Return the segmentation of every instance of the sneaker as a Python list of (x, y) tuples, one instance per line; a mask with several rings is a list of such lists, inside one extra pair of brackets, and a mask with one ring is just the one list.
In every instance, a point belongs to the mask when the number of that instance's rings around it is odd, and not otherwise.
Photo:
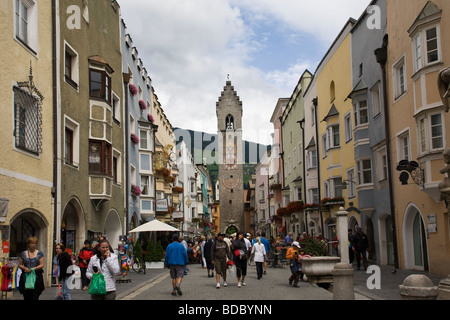
[(217, 283), (216, 288), (219, 289), (220, 289), (220, 283)]
[(223, 282), (223, 286), (226, 287), (227, 287), (227, 282)]
[(178, 286), (175, 288), (178, 293), (178, 295), (180, 295), (181, 297), (182, 293), (181, 288)]
[(172, 296), (176, 296), (177, 293), (176, 290), (173, 290), (171, 294)]
[(246, 283), (244, 282), (241, 283), (243, 284), (241, 285), (246, 286)]
[(263, 271), (263, 274), (266, 275), (266, 271)]
[(241, 286), (241, 282), (238, 282), (238, 285), (237, 285), (239, 289)]

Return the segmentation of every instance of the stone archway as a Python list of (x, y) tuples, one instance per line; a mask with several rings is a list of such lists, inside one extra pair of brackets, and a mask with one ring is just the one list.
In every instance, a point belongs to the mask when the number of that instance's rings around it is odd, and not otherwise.
[(424, 221), (421, 213), (417, 206), (410, 203), (405, 211), (403, 222), (403, 239), (404, 253), (405, 269), (424, 270), (424, 271), (428, 270), (428, 254), (426, 232)]
[(33, 209), (26, 209), (21, 211), (11, 220), (10, 229), (10, 257), (18, 257), (21, 252), (27, 249), (26, 241), (29, 237), (34, 236), (38, 238), (37, 248), (44, 253), (44, 257), (51, 253), (48, 252), (48, 225), (41, 213)]
[(80, 202), (77, 198), (73, 198), (69, 200), (64, 208), (61, 221), (61, 242), (63, 242), (66, 248), (70, 250), (75, 253), (79, 251), (83, 246), (84, 241), (86, 240), (84, 211)]
[(117, 249), (120, 243), (119, 238), (122, 234), (122, 224), (119, 213), (114, 209), (111, 209), (108, 213), (105, 222), (104, 229), (104, 233), (107, 237), (108, 240), (110, 244), (113, 249)]

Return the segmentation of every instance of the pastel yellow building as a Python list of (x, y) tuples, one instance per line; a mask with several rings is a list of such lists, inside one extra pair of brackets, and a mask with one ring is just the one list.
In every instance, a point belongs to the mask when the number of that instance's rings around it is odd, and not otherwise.
[[(325, 56), (316, 71), (315, 78), (317, 89), (317, 113), (319, 153), (317, 157), (320, 165), (320, 192), (322, 219), (319, 230), (316, 227), (316, 235), (320, 234), (333, 241), (336, 235), (335, 228), (335, 214), (340, 207), (351, 208), (349, 216), (349, 228), (359, 224), (358, 197), (355, 188), (351, 188), (354, 182), (347, 182), (348, 172), (352, 170), (356, 172), (353, 141), (346, 138), (345, 125), (345, 117), (352, 114), (353, 107), (348, 95), (352, 91), (351, 70), (351, 39), (350, 32), (356, 20), (350, 19), (345, 25)], [(343, 187), (345, 181), (349, 186), (345, 191)]]
[[(450, 2), (446, 0), (420, 0), (408, 1), (407, 6), (403, 0), (390, 0), (387, 5), (388, 31), (389, 38), (387, 67), (388, 97), (394, 183), (396, 227), (398, 238), (398, 252), (400, 268), (423, 270), (433, 273), (447, 275), (450, 271), (450, 235), (449, 228), (450, 222), (445, 203), (439, 200), (438, 184), (445, 178), (438, 170), (444, 166), (442, 152), (449, 147), (450, 135), (450, 117), (445, 111), (439, 94), (437, 82), (440, 70), (450, 66)], [(419, 168), (414, 172), (415, 179), (405, 170), (397, 166), (402, 160), (404, 164), (418, 164)]]
[(54, 225), (53, 226), (54, 205), (52, 193), (54, 184), (53, 177), (54, 141), (52, 75), (52, 12), (51, 1), (41, 1), (38, 6), (36, 1), (1, 1), (0, 6), (0, 62), (0, 68), (2, 72), (0, 79), (0, 141), (2, 141), (0, 148), (0, 233), (4, 244), (0, 252), (0, 257), (17, 257), (26, 247), (27, 237), (34, 236), (38, 238), (37, 248), (43, 252), (45, 257), (44, 280), (49, 283), (51, 276), (51, 268)]
[[(156, 199), (168, 199), (169, 212), (157, 212), (155, 217), (168, 223), (171, 219), (171, 211), (180, 209), (180, 196), (177, 194), (173, 194), (172, 187), (176, 185), (176, 181), (175, 180), (171, 182), (168, 178), (164, 179), (157, 171), (165, 168), (170, 170), (170, 176), (178, 178), (178, 168), (176, 164), (176, 139), (173, 128), (164, 111), (153, 88), (152, 89), (152, 98), (153, 104), (152, 109), (152, 113), (154, 120), (154, 124), (158, 126), (158, 129), (155, 135), (155, 146), (154, 165), (155, 177)], [(179, 227), (180, 221), (175, 223)]]

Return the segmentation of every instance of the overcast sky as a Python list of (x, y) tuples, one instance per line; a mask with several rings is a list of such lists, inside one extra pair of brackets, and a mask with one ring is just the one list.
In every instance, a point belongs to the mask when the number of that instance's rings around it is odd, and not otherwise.
[(174, 127), (217, 133), (216, 104), (229, 74), (232, 83), (243, 104), (243, 134), (245, 140), (267, 144), (271, 143), (270, 134), (273, 130), (270, 118), (279, 98), (290, 97), (302, 73), (307, 69), (312, 73), (350, 16), (357, 20), (369, 4), (370, 0), (199, 0), (119, 0), (122, 17), (144, 64), (152, 79), (154, 89), (169, 120)]

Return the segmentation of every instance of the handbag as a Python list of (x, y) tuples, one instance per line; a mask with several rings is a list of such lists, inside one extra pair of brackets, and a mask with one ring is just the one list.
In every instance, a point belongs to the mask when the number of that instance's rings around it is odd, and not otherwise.
[(35, 270), (32, 268), (30, 273), (28, 273), (26, 274), (25, 289), (27, 289), (31, 290), (35, 289), (36, 275)]
[(104, 275), (100, 273), (94, 273), (92, 277), (92, 278), (89, 290), (89, 294), (94, 295), (105, 295), (107, 294), (106, 289), (106, 283), (104, 277)]

